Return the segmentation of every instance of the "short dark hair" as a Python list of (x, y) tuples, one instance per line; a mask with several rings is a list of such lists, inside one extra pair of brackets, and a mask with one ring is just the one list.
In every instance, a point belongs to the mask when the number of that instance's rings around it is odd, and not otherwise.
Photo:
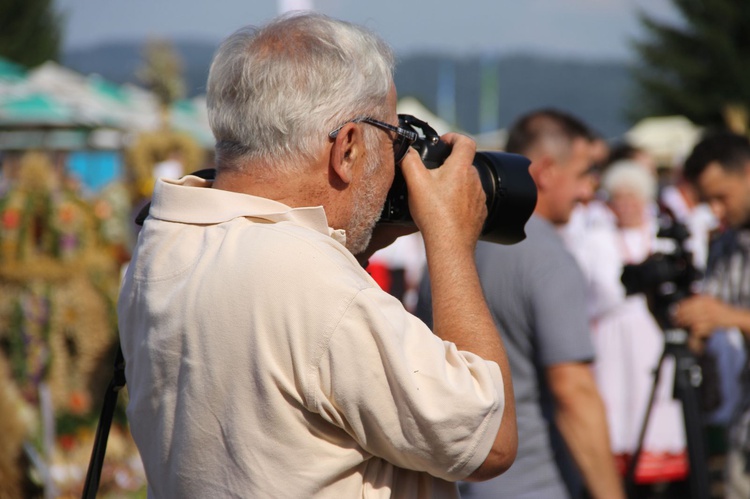
[(710, 163), (717, 162), (726, 172), (740, 173), (750, 161), (750, 140), (745, 136), (727, 132), (714, 132), (704, 137), (696, 146), (684, 163), (683, 172), (685, 178), (695, 184)]
[(506, 152), (521, 154), (528, 154), (530, 150), (538, 144), (539, 140), (546, 135), (555, 134), (564, 137), (569, 143), (578, 138), (582, 138), (591, 141), (595, 139), (595, 135), (592, 130), (579, 119), (568, 113), (555, 108), (544, 108), (527, 113), (521, 117), (509, 128)]
[(625, 140), (626, 141), (620, 141), (613, 144), (610, 149), (609, 155), (607, 159), (607, 165), (622, 160), (633, 160), (642, 150)]

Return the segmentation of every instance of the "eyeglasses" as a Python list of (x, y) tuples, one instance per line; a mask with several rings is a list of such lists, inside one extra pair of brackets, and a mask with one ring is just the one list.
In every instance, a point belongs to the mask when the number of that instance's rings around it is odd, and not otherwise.
[(359, 117), (343, 124), (329, 133), (328, 138), (335, 139), (343, 126), (350, 122), (357, 123), (363, 122), (388, 131), (394, 132), (396, 135), (393, 141), (394, 158), (395, 164), (399, 164), (405, 156), (409, 148), (418, 138), (417, 132), (403, 128), (394, 126), (390, 124), (368, 117)]

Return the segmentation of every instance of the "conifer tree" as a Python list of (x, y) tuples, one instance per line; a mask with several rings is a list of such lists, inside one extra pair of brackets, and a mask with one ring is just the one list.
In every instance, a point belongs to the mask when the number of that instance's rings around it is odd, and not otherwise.
[(699, 125), (709, 127), (728, 127), (741, 132), (747, 131), (750, 102), (750, 2), (745, 0), (672, 0), (684, 19), (681, 25), (670, 25), (641, 14), (640, 18), (647, 32), (646, 40), (634, 43), (640, 62), (635, 69), (635, 76), (639, 86), (639, 91), (632, 117), (681, 114)]
[(36, 66), (50, 60), (58, 60), (62, 33), (62, 17), (54, 8), (54, 0), (1, 0), (0, 5), (0, 56), (29, 68)]

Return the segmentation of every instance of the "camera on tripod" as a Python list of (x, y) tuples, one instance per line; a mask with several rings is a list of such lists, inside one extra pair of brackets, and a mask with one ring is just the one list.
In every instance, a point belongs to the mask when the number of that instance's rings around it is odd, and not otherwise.
[(668, 209), (662, 207), (658, 218), (659, 228), (657, 235), (658, 251), (639, 264), (626, 265), (620, 278), (628, 295), (639, 293), (646, 295), (652, 313), (662, 329), (671, 328), (670, 310), (672, 305), (693, 294), (693, 287), (702, 275), (693, 264), (693, 255), (686, 244), (690, 234), (686, 226), (677, 220)]
[[(477, 170), (485, 193), (488, 213), (480, 238), (484, 240), (506, 244), (515, 244), (525, 238), (524, 226), (533, 212), (537, 202), (537, 190), (536, 185), (528, 170), (530, 161), (522, 155), (496, 152), (477, 152), (472, 163)], [(432, 169), (440, 167), (451, 152), (451, 146), (440, 140), (438, 133), (426, 123), (412, 116), (403, 114), (399, 116), (400, 127), (416, 131), (415, 127), (420, 129), (424, 135), (411, 145), (419, 154), (426, 167)], [(409, 211), (406, 181), (398, 167), (378, 223), (390, 224), (413, 225), (413, 220)]]
[(626, 476), (626, 483), (632, 494), (635, 481), (635, 474), (654, 402), (663, 362), (666, 356), (674, 358), (674, 379), (673, 396), (682, 403), (689, 465), (688, 486), (691, 499), (702, 499), (709, 496), (709, 483), (703, 434), (702, 412), (716, 407), (718, 400), (715, 396), (716, 368), (709, 357), (704, 355), (697, 359), (687, 346), (688, 332), (674, 325), (670, 311), (676, 303), (694, 294), (694, 287), (701, 276), (693, 262), (693, 256), (686, 244), (690, 234), (686, 226), (678, 221), (668, 209), (661, 207), (658, 219), (659, 225), (657, 240), (660, 244), (657, 251), (640, 264), (625, 266), (621, 280), (628, 294), (642, 293), (646, 295), (651, 312), (664, 333), (664, 350), (654, 371), (654, 380), (648, 406), (641, 427), (637, 448), (630, 462)]

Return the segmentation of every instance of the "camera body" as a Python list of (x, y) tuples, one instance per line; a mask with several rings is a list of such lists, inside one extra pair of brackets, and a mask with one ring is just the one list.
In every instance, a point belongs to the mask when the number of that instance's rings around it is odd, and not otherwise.
[[(536, 205), (537, 195), (537, 188), (528, 170), (530, 161), (522, 155), (496, 152), (477, 152), (472, 165), (477, 169), (485, 194), (488, 214), (479, 239), (504, 244), (516, 244), (525, 238), (524, 228)], [(426, 167), (432, 169), (440, 167), (451, 152), (451, 146), (440, 140), (439, 135), (427, 123), (409, 115), (399, 115), (400, 127), (414, 130), (419, 127), (423, 134), (412, 146), (419, 154)], [(401, 171), (397, 168), (378, 223), (387, 224), (413, 225), (413, 220), (409, 211), (407, 186)]]
[(692, 295), (695, 284), (702, 275), (694, 265), (692, 252), (687, 249), (686, 242), (690, 235), (686, 226), (678, 222), (670, 210), (660, 206), (658, 239), (668, 241), (669, 250), (654, 253), (640, 264), (625, 266), (621, 278), (627, 294), (643, 293), (647, 296), (652, 313), (663, 330), (671, 327), (671, 309), (674, 304)]

